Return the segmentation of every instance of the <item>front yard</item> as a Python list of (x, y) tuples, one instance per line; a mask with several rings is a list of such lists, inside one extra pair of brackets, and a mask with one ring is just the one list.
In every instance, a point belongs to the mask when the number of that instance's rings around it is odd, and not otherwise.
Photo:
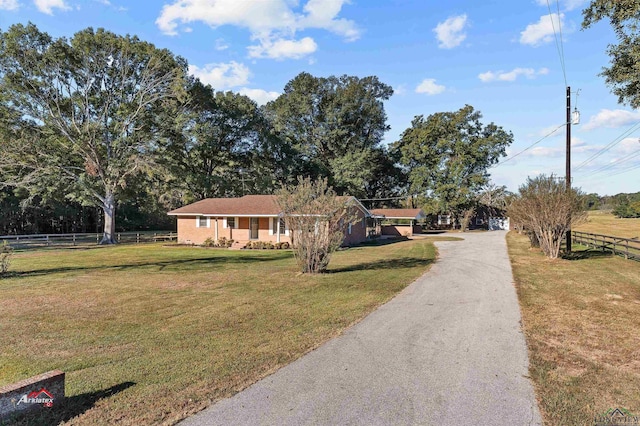
[(376, 247), (355, 248), (336, 253), (330, 267), (331, 273), (318, 276), (298, 275), (290, 251), (236, 251), (175, 247), (169, 248), (156, 244), (17, 252), (12, 266), (13, 276), (0, 280), (0, 386), (55, 368), (67, 372), (66, 394), (69, 398), (65, 408), (48, 411), (45, 418), (28, 420), (50, 424), (68, 420), (70, 424), (171, 424), (207, 406), (212, 401), (229, 396), (310, 351), (397, 294), (428, 268), (435, 258), (435, 248), (430, 242), (417, 240)]

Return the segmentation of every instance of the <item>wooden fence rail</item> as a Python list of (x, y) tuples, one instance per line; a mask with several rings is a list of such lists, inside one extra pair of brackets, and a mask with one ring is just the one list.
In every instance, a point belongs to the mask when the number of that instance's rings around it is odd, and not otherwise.
[(617, 255), (623, 256), (627, 259), (631, 259), (640, 261), (640, 240), (638, 237), (632, 238), (624, 238), (599, 234), (595, 234), (575, 231), (572, 231), (572, 242), (604, 251), (609, 251)]
[[(0, 236), (0, 245), (5, 240), (15, 248), (43, 247), (89, 245), (98, 244), (102, 238), (102, 233), (72, 233), (68, 234), (42, 234), (20, 235), (10, 235)], [(177, 234), (174, 232), (154, 232), (126, 232), (116, 233), (116, 240), (120, 243), (133, 243), (137, 244), (144, 243), (162, 241), (177, 241)]]

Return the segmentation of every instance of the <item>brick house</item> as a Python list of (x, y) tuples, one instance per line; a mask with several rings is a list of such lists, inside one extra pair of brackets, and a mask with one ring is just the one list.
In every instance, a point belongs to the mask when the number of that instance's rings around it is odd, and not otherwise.
[[(217, 242), (220, 238), (232, 239), (240, 246), (249, 241), (280, 242), (291, 242), (291, 232), (277, 204), (277, 197), (273, 195), (247, 195), (237, 198), (211, 198), (202, 200), (171, 211), (167, 214), (177, 218), (177, 224), (178, 242), (189, 244), (202, 244), (208, 237)], [(353, 245), (365, 241), (368, 237), (368, 220), (372, 214), (354, 197), (345, 197), (345, 202), (354, 208), (357, 216), (357, 221), (349, 225), (345, 231), (344, 245)]]

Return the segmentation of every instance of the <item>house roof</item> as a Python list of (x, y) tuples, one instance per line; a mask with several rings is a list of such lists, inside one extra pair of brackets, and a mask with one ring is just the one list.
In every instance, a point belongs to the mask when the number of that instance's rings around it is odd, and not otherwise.
[[(168, 215), (181, 216), (192, 216), (196, 215), (211, 216), (278, 216), (281, 212), (275, 195), (246, 195), (239, 198), (208, 198), (182, 207), (169, 212)], [(356, 207), (360, 208), (367, 216), (369, 212), (355, 197), (343, 196), (345, 202), (354, 201)]]
[(276, 201), (276, 196), (272, 195), (246, 195), (239, 198), (208, 198), (182, 207), (171, 211), (167, 214), (176, 216), (187, 215), (228, 216), (276, 216), (281, 212)]
[(422, 209), (372, 209), (371, 213), (377, 216), (383, 216), (388, 219), (416, 219), (416, 220), (425, 218), (426, 216)]

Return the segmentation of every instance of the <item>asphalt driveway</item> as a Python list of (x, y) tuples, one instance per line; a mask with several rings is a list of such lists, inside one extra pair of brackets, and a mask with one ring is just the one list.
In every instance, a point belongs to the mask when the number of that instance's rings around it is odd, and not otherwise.
[(524, 338), (520, 327), (520, 313), (507, 252), (504, 231), (459, 234), (465, 241), (438, 242), (439, 259), (428, 272), (392, 300), (338, 337), (231, 398), (220, 401), (202, 412), (184, 421), (183, 425), (485, 425), (534, 425), (541, 424), (532, 386), (528, 378), (528, 357)]

